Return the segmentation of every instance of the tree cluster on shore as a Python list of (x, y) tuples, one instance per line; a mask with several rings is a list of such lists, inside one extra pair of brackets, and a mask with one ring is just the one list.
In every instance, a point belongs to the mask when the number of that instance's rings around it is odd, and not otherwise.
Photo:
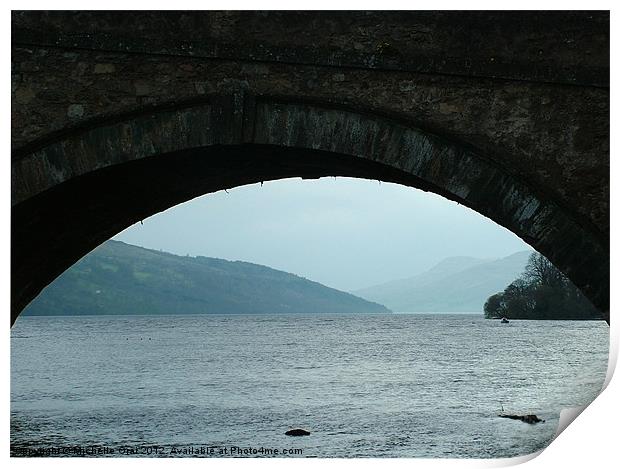
[(488, 298), (484, 306), (484, 318), (535, 319), (602, 319), (602, 315), (572, 283), (569, 279), (541, 254), (534, 252), (530, 257), (522, 275), (505, 288), (503, 292), (495, 294)]

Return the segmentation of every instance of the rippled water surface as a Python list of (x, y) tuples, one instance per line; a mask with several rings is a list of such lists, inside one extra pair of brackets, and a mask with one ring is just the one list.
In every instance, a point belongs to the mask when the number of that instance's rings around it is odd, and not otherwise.
[[(233, 446), (248, 450), (300, 450), (305, 457), (507, 457), (531, 453), (546, 446), (555, 435), (560, 409), (592, 402), (604, 382), (607, 367), (609, 328), (604, 322), (540, 321), (513, 321), (505, 325), (473, 315), (289, 315), (21, 317), (13, 327), (11, 341), (11, 451), (16, 457), (29, 451), (71, 447), (106, 449), (114, 456), (143, 454), (172, 456), (212, 451), (211, 457)], [(538, 414), (546, 422), (533, 425), (497, 417), (503, 406), (506, 412)], [(309, 429), (312, 435), (298, 438), (283, 435), (290, 425)]]

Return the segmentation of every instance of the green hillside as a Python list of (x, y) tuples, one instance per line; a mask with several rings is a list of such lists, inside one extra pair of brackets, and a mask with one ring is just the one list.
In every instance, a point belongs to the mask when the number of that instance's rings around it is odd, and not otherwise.
[(152, 314), (315, 313), (390, 313), (388, 309), (383, 306), (331, 288), (295, 275), (251, 263), (203, 257), (185, 257), (138, 247), (115, 241), (107, 241), (75, 264), (45, 289), (23, 312), (27, 315)]

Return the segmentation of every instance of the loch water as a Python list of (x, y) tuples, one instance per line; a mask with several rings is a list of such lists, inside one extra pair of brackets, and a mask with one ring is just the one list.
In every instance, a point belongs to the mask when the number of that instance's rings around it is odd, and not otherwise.
[[(470, 314), (316, 315), (231, 315), (20, 317), (11, 330), (11, 455), (16, 456), (177, 456), (392, 457), (493, 458), (526, 455), (548, 446), (555, 434), (561, 409), (589, 404), (600, 391), (606, 376), (610, 330), (603, 321), (511, 321), (509, 325)], [(546, 421), (533, 425), (497, 416), (504, 412), (537, 415)], [(284, 434), (292, 426), (310, 430), (310, 436), (291, 437)]]

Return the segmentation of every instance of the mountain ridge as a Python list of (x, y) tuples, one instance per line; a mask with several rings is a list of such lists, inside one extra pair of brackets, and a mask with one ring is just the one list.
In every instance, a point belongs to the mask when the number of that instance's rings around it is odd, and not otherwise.
[(258, 264), (199, 256), (195, 257), (183, 256), (136, 246), (110, 239), (80, 260), (47, 287), (24, 311), (25, 315), (147, 314), (191, 314), (332, 313), (387, 313), (392, 312), (384, 306), (326, 286), (299, 276)]
[(489, 296), (504, 289), (506, 285), (515, 280), (522, 272), (532, 251), (520, 251), (498, 259), (484, 259), (462, 256), (446, 258), (426, 271), (414, 276), (352, 291), (356, 295), (371, 301), (378, 301), (394, 311), (405, 312), (482, 312), (484, 303)]

